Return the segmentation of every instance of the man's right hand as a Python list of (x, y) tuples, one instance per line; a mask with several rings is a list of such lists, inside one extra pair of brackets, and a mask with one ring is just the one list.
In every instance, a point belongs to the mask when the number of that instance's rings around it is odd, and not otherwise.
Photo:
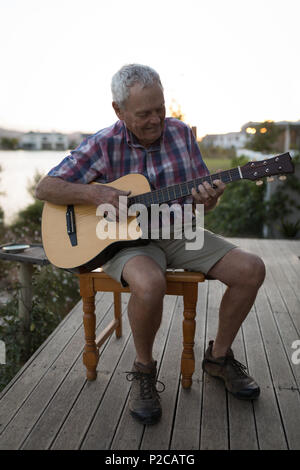
[(119, 196), (123, 196), (128, 197), (132, 191), (123, 191), (113, 187), (100, 184), (89, 184), (89, 198), (92, 204), (98, 206), (101, 204), (110, 204), (115, 208), (117, 220), (119, 219), (119, 209), (122, 211), (127, 211), (127, 198), (125, 206), (123, 198), (119, 201)]

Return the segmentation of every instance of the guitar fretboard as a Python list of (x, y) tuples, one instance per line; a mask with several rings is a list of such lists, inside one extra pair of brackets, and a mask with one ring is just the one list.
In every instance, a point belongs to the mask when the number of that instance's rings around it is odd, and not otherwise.
[(206, 181), (213, 186), (213, 180), (219, 179), (226, 184), (241, 179), (239, 168), (232, 168), (234, 169), (227, 170), (217, 173), (185, 182), (162, 188), (149, 192), (134, 196), (128, 198), (129, 206), (136, 204), (142, 204), (149, 208), (153, 204), (161, 204), (182, 198), (191, 195), (192, 188), (198, 188), (199, 185)]

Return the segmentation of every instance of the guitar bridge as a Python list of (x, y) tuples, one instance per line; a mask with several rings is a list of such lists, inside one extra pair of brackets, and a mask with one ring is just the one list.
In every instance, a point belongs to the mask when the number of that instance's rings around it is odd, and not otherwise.
[(66, 214), (66, 218), (67, 232), (72, 246), (76, 246), (78, 244), (77, 241), (76, 227), (75, 218), (74, 206), (72, 205), (68, 205), (67, 208)]

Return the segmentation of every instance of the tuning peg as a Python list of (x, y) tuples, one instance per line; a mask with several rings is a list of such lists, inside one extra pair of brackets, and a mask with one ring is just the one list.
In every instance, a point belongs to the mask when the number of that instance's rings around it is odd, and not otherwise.
[(286, 175), (280, 175), (278, 178), (279, 180), (284, 181), (287, 179)]
[(261, 184), (262, 186), (263, 182), (262, 180), (258, 180), (257, 182), (256, 180), (256, 185), (260, 186)]
[(267, 182), (273, 182), (274, 180), (275, 179), (271, 176), (269, 177), (267, 177)]

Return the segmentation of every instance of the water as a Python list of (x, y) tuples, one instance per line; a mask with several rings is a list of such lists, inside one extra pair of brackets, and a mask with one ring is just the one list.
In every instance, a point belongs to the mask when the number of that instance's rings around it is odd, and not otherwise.
[(24, 208), (33, 201), (27, 189), (28, 185), (32, 180), (37, 170), (41, 175), (46, 175), (50, 169), (59, 163), (69, 152), (68, 150), (62, 151), (28, 151), (24, 150), (10, 151), (0, 150), (0, 165), (2, 169), (0, 173), (0, 192), (5, 192), (5, 194), (0, 196), (0, 206), (4, 211), (6, 223), (10, 223), (18, 211)]

